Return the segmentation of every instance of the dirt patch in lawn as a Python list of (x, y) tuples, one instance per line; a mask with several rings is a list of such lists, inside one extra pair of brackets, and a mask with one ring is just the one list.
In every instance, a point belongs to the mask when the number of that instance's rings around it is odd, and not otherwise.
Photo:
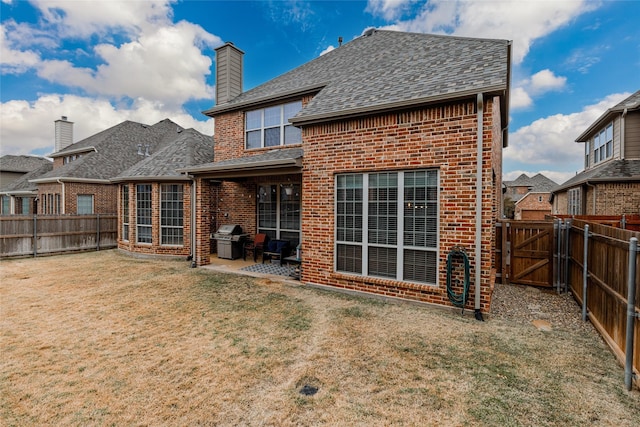
[(93, 253), (0, 262), (0, 416), (2, 425), (465, 425), (640, 425), (640, 392), (624, 390), (624, 372), (594, 330), (556, 327), (542, 332), (532, 325), (501, 318), (484, 322), (426, 307), (390, 304), (264, 279), (214, 273), (201, 269), (191, 269), (186, 261), (159, 261), (132, 258), (113, 250)]

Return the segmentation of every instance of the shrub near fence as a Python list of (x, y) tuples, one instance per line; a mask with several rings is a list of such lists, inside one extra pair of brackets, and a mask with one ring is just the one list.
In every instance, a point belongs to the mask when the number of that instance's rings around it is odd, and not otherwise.
[[(589, 225), (586, 265), (587, 274), (586, 307), (590, 320), (608, 343), (620, 361), (624, 364), (625, 356), (627, 321), (627, 302), (629, 275), (629, 242), (632, 236), (640, 239), (640, 233), (579, 220), (573, 218), (569, 238), (569, 286), (575, 298), (583, 305), (584, 299), (583, 283), (584, 261), (585, 225)], [(636, 277), (631, 281), (635, 284), (636, 292), (633, 346), (633, 368), (637, 376), (640, 366), (640, 274), (639, 257), (636, 257)]]
[(117, 215), (37, 215), (33, 216), (0, 216), (0, 258), (43, 255), (68, 252), (107, 249), (117, 247)]

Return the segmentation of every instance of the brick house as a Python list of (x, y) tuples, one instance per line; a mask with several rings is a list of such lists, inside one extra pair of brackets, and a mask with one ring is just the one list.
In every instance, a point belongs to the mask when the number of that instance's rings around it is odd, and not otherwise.
[(585, 169), (552, 191), (553, 214), (584, 215), (607, 215), (640, 214), (640, 90), (632, 95), (608, 110), (592, 124), (577, 138), (576, 142), (585, 144)]
[(550, 198), (552, 189), (558, 184), (539, 173), (531, 177), (525, 174), (521, 174), (516, 180), (503, 182), (503, 191), (505, 200), (509, 199), (515, 202), (514, 213), (513, 218), (517, 220), (544, 220), (546, 215), (551, 215), (551, 205)]
[(464, 246), (471, 262), (471, 297), (467, 305), (478, 313), (488, 310), (492, 286), (493, 224), (501, 212), (502, 147), (506, 145), (511, 44), (505, 41), (370, 30), (366, 34), (249, 91), (242, 92), (242, 52), (229, 42), (217, 50), (216, 71), (217, 105), (204, 113), (216, 120), (215, 162), (184, 169), (196, 178), (196, 264), (209, 264), (210, 235), (221, 222), (240, 224), (248, 233), (263, 232), (302, 246), (302, 283), (447, 305), (446, 259), (453, 246)]
[(170, 120), (165, 119), (152, 126), (130, 121), (126, 121), (72, 144), (72, 123), (63, 118), (56, 121), (56, 152), (50, 155), (53, 159), (53, 169), (28, 182), (37, 185), (38, 203), (38, 214), (113, 214), (117, 213), (118, 193), (118, 186), (112, 183), (111, 179), (172, 141), (178, 135), (182, 128)]
[(187, 175), (177, 172), (178, 169), (200, 164), (211, 159), (213, 147), (213, 139), (192, 129), (181, 130), (176, 137), (155, 152), (113, 178), (110, 182), (118, 184), (118, 248), (129, 252), (158, 255), (189, 256), (193, 253), (191, 228), (192, 218), (191, 205), (193, 187), (192, 181)]

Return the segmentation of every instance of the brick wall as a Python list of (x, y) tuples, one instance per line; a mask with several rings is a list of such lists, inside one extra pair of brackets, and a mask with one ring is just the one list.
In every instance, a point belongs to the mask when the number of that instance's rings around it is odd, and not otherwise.
[[(117, 205), (118, 219), (118, 248), (126, 251), (143, 254), (157, 255), (187, 256), (191, 254), (191, 182), (177, 182), (173, 184), (179, 184), (183, 185), (183, 245), (161, 245), (160, 222), (160, 186), (163, 184), (171, 184), (173, 183), (164, 183), (153, 182), (140, 184), (151, 184), (152, 222), (152, 243), (137, 243), (136, 238), (136, 189), (137, 183), (129, 183), (118, 185), (118, 201)], [(123, 204), (121, 189), (124, 185), (129, 186), (129, 233), (126, 240), (122, 234), (123, 232), (123, 215), (122, 202)]]
[[(515, 207), (514, 220), (539, 219), (544, 219), (545, 215), (551, 215), (552, 206), (549, 200), (550, 193), (530, 193), (518, 201)], [(537, 212), (536, 216), (527, 218), (523, 217), (523, 211), (535, 211)]]
[[(618, 183), (595, 184), (596, 199), (595, 215), (611, 215), (634, 214), (640, 214), (640, 183), (636, 182), (622, 182)], [(592, 196), (588, 198), (587, 210), (587, 214), (593, 214), (593, 205)], [(589, 193), (593, 193), (593, 188), (588, 188)]]
[[(453, 246), (462, 245), (467, 249), (472, 267), (472, 282), (477, 264), (474, 253), (475, 230), (476, 144), (476, 114), (474, 101), (445, 105), (420, 110), (310, 126), (303, 130), (304, 152), (302, 223), (304, 260), (302, 281), (441, 304), (449, 305), (446, 289), (446, 256)], [(334, 175), (343, 172), (370, 172), (388, 170), (408, 170), (437, 167), (440, 174), (440, 233), (438, 286), (421, 285), (384, 279), (355, 276), (334, 272)], [(483, 131), (483, 148), (482, 247), (480, 264), (481, 272), (481, 310), (488, 311), (490, 298), (493, 232), (492, 223), (498, 211), (493, 205), (499, 197), (493, 186), (497, 180), (492, 174), (500, 171), (497, 164), (496, 120), (494, 100), (487, 100), (485, 104)], [(473, 308), (473, 297), (469, 298), (468, 308)], [(475, 292), (472, 284), (471, 295)]]

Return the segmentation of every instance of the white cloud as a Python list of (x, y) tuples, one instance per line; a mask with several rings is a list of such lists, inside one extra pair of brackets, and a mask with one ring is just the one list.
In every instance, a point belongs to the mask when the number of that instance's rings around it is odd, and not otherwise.
[(539, 119), (529, 125), (522, 127), (509, 135), (509, 147), (504, 150), (505, 171), (509, 162), (531, 165), (531, 170), (543, 165), (548, 171), (555, 170), (565, 171), (570, 170), (578, 171), (583, 168), (584, 145), (574, 142), (576, 138), (607, 110), (629, 96), (631, 93), (611, 94), (596, 104), (584, 107), (582, 111), (566, 115), (559, 114)]
[(37, 65), (40, 61), (40, 57), (38, 53), (30, 50), (23, 51), (12, 48), (12, 43), (8, 36), (8, 29), (6, 25), (2, 24), (0, 27), (0, 70), (2, 73), (13, 74), (21, 74)]
[(180, 108), (170, 109), (156, 102), (138, 98), (129, 108), (116, 108), (108, 99), (96, 99), (71, 95), (52, 95), (42, 95), (34, 102), (15, 100), (0, 104), (0, 126), (1, 154), (48, 154), (54, 151), (54, 121), (64, 115), (74, 123), (74, 143), (126, 120), (130, 120), (151, 125), (168, 118), (185, 128), (193, 128), (207, 135), (213, 134), (213, 119), (198, 121)]
[(557, 91), (562, 89), (565, 87), (567, 79), (561, 76), (556, 76), (553, 72), (548, 69), (546, 69), (538, 72), (531, 76), (531, 90), (537, 93), (545, 92), (550, 91)]
[(414, 1), (410, 0), (369, 0), (366, 10), (367, 11), (373, 14), (382, 16), (389, 21), (400, 17)]
[[(578, 16), (599, 6), (600, 2), (581, 0), (550, 2), (511, 0), (494, 1), (474, 0), (432, 0), (425, 4), (419, 15), (410, 20), (400, 21), (385, 28), (406, 31), (429, 33), (441, 33), (462, 36), (513, 40), (513, 59), (516, 64), (521, 63), (534, 40), (545, 36), (569, 23)], [(368, 7), (373, 8), (380, 1), (371, 1)]]
[(533, 105), (533, 101), (529, 95), (524, 88), (520, 87), (516, 87), (510, 91), (510, 108), (517, 109), (521, 109), (529, 107)]
[(321, 52), (319, 56), (321, 56), (325, 54), (334, 50), (336, 48), (332, 45), (330, 45)]

